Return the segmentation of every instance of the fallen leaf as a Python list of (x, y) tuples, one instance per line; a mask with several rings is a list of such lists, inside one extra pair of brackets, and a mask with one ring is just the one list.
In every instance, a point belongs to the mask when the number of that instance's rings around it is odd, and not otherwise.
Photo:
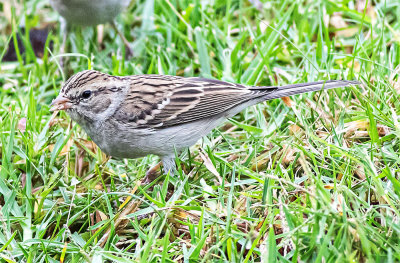
[(259, 222), (255, 228), (256, 231), (259, 231), (264, 223), (265, 219), (265, 218)]
[[(353, 239), (355, 242), (359, 242), (360, 240), (360, 238), (357, 230), (350, 225), (352, 224), (348, 224), (348, 229), (350, 234), (352, 234), (353, 238)], [(354, 218), (350, 218), (348, 219), (349, 223), (355, 224), (357, 228), (357, 223), (355, 219)]]
[(360, 72), (361, 70), (361, 65), (359, 61), (357, 60), (353, 60), (355, 61), (350, 61), (347, 63), (347, 67), (352, 68), (354, 72)]
[[(250, 169), (254, 171), (258, 171), (264, 169), (271, 160), (271, 153), (268, 149), (268, 151), (263, 152), (252, 161), (252, 165)], [(249, 156), (250, 158), (250, 155)]]
[(22, 188), (25, 188), (26, 180), (26, 173), (22, 173), (21, 176), (21, 184)]
[(57, 124), (60, 120), (57, 118), (55, 118), (55, 117), (58, 112), (53, 112), (53, 113), (50, 119), (49, 124), (48, 124), (50, 128)]
[[(369, 137), (368, 129), (370, 124), (369, 125), (369, 120), (356, 120), (358, 121), (354, 121), (344, 124), (344, 129), (339, 131), (338, 133), (345, 133), (344, 136), (346, 138), (352, 137), (357, 138), (362, 138)], [(378, 135), (381, 137), (385, 136), (391, 133), (391, 129), (390, 128), (386, 126), (381, 124), (377, 124)]]
[(349, 37), (353, 36), (357, 33), (359, 29), (358, 28), (354, 26), (350, 27), (348, 23), (346, 22), (342, 16), (342, 13), (338, 12), (334, 12), (336, 13), (333, 13), (329, 20), (330, 25), (336, 29), (335, 34), (336, 36)]
[(356, 131), (361, 131), (359, 130), (365, 131), (368, 129), (369, 125), (369, 121), (367, 120), (358, 120), (350, 122), (344, 124), (344, 129), (338, 132), (339, 133), (344, 133), (344, 137), (347, 138), (356, 133)]
[(218, 178), (220, 184), (222, 184), (222, 179), (219, 173), (212, 162), (208, 155), (206, 154), (202, 148), (200, 148), (199, 154), (204, 163), (204, 164), (208, 170)]
[(354, 173), (359, 179), (364, 180), (366, 179), (366, 176), (364, 171), (362, 167), (360, 165), (355, 168)]
[(289, 126), (289, 130), (291, 135), (294, 135), (300, 132), (301, 132), (302, 128), (295, 124), (293, 124)]
[(379, 125), (377, 125), (378, 135), (381, 137), (383, 137), (390, 134), (391, 132), (389, 131), (391, 131), (389, 127), (382, 125), (377, 124)]
[(283, 97), (281, 98), (284, 103), (289, 107), (291, 107), (295, 106), (295, 102), (291, 99), (288, 97)]
[(229, 155), (230, 156), (226, 159), (227, 161), (228, 162), (232, 162), (239, 158), (240, 157), (236, 154), (233, 154)]
[[(66, 143), (62, 149), (59, 154), (59, 156), (61, 156), (65, 155), (70, 152), (70, 149), (73, 144), (73, 140), (71, 139), (69, 139), (67, 143)], [(56, 145), (52, 144), (47, 147), (49, 147), (49, 151), (52, 152), (54, 150), (54, 146)]]
[(377, 15), (375, 9), (372, 5), (372, 1), (362, 0), (358, 0), (355, 6), (357, 11), (361, 13), (364, 13), (364, 9), (366, 14), (369, 18), (370, 18), (373, 25), (376, 24), (377, 20)]
[(348, 25), (345, 21), (342, 16), (342, 13), (338, 12), (334, 12), (330, 18), (329, 22), (333, 27), (337, 29), (346, 28)]
[(89, 163), (84, 161), (85, 153), (85, 151), (81, 150), (79, 150), (79, 152), (75, 158), (75, 173), (77, 176), (78, 177), (82, 177), (84, 173), (85, 168), (88, 167)]
[(96, 223), (99, 223), (100, 222), (108, 219), (108, 216), (106, 214), (99, 210), (96, 210)]
[[(96, 210), (95, 212), (90, 215), (91, 226), (93, 226), (102, 221), (104, 221), (108, 219), (107, 215), (106, 215), (101, 211), (100, 210)], [(96, 234), (95, 233), (99, 228), (99, 227), (95, 229), (90, 230), (92, 231), (92, 234)]]
[(97, 31), (97, 42), (100, 46), (103, 42), (104, 36), (104, 26), (105, 25), (101, 24), (96, 27)]
[(19, 129), (21, 133), (24, 133), (26, 130), (26, 124), (27, 120), (24, 116), (24, 118), (21, 118), (18, 122), (18, 131)]
[(282, 150), (283, 154), (284, 154), (282, 159), (282, 163), (287, 166), (288, 165), (295, 160), (295, 155), (299, 151), (288, 145), (283, 145), (283, 149)]
[[(91, 151), (91, 152), (96, 153), (97, 151), (97, 145), (92, 141), (84, 139), (79, 139), (79, 143), (75, 144), (79, 147), (84, 150), (86, 150), (83, 148), (85, 147)], [(84, 147), (82, 147), (83, 144)]]
[(338, 173), (337, 179), (338, 181), (342, 179), (343, 175), (343, 173)]

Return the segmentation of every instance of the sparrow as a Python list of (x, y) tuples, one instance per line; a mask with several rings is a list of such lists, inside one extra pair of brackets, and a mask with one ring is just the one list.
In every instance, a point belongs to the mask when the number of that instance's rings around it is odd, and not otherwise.
[(74, 75), (66, 81), (57, 97), (51, 104), (51, 111), (65, 110), (72, 120), (79, 124), (103, 152), (113, 157), (122, 158), (137, 158), (152, 154), (158, 155), (162, 160), (164, 173), (173, 173), (175, 169), (175, 153), (194, 145), (197, 141), (226, 120), (248, 107), (261, 102), (297, 94), (360, 84), (356, 81), (338, 80), (330, 80), (280, 86), (249, 86), (212, 79), (197, 77), (186, 77), (163, 75), (147, 75), (113, 76), (93, 70), (85, 70)]
[(68, 27), (69, 24), (81, 26), (94, 26), (110, 22), (111, 24), (123, 41), (130, 54), (133, 54), (128, 41), (118, 29), (113, 19), (122, 11), (127, 8), (131, 0), (50, 0), (51, 6), (62, 16), (61, 25), (61, 31), (63, 35), (63, 41), (61, 47), (61, 53), (63, 53), (65, 49)]

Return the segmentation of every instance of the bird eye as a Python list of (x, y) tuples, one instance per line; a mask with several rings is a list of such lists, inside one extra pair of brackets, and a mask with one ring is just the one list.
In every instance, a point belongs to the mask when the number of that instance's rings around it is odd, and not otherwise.
[(92, 93), (91, 90), (85, 90), (81, 95), (82, 98), (86, 99), (90, 97)]

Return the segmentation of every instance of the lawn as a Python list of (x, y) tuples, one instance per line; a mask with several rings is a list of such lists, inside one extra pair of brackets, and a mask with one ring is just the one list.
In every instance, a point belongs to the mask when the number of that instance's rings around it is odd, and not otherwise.
[[(131, 43), (134, 54), (129, 57), (120, 38), (109, 23), (100, 28), (70, 28), (63, 71), (59, 66), (61, 37), (58, 15), (46, 0), (0, 1), (0, 145), (1, 149), (0, 194), (0, 262), (344, 262), (400, 262), (400, 78), (400, 2), (351, 0), (287, 1), (239, 1), (135, 0), (117, 19), (117, 25)], [(49, 106), (68, 76), (89, 68), (115, 75), (156, 74), (209, 77), (249, 85), (279, 85), (329, 79), (359, 80), (361, 85), (273, 100), (249, 108), (227, 121), (187, 151), (176, 154), (178, 173), (173, 176), (163, 175), (150, 185), (139, 185), (147, 170), (160, 161), (156, 155), (134, 160), (109, 159), (64, 112), (53, 114)], [(29, 28), (51, 27), (42, 57), (37, 57), (29, 40)], [(17, 48), (15, 61), (4, 61), (8, 44), (17, 42), (17, 35), (21, 36), (25, 51)]]

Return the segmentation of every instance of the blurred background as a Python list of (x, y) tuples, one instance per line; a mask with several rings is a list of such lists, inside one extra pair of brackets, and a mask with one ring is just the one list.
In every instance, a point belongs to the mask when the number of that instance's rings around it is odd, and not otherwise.
[[(81, 0), (1, 0), (0, 5), (0, 119), (1, 162), (0, 179), (0, 258), (8, 262), (130, 262), (134, 261), (165, 262), (207, 262), (214, 261), (245, 262), (393, 262), (400, 261), (399, 195), (400, 151), (400, 86), (398, 78), (400, 54), (400, 2), (356, 0), (328, 1), (206, 0), (202, 1), (170, 0), (97, 1)], [(234, 117), (179, 157), (179, 174), (174, 177), (164, 177), (151, 186), (142, 186), (137, 192), (129, 194), (139, 179), (143, 178), (147, 169), (159, 161), (154, 155), (135, 160), (109, 159), (65, 113), (50, 115), (49, 105), (70, 75), (89, 68), (115, 75), (158, 74), (207, 77), (249, 85), (276, 85), (330, 79), (359, 80), (363, 85), (267, 102), (250, 108)], [(129, 195), (137, 205), (124, 214), (119, 209)]]

